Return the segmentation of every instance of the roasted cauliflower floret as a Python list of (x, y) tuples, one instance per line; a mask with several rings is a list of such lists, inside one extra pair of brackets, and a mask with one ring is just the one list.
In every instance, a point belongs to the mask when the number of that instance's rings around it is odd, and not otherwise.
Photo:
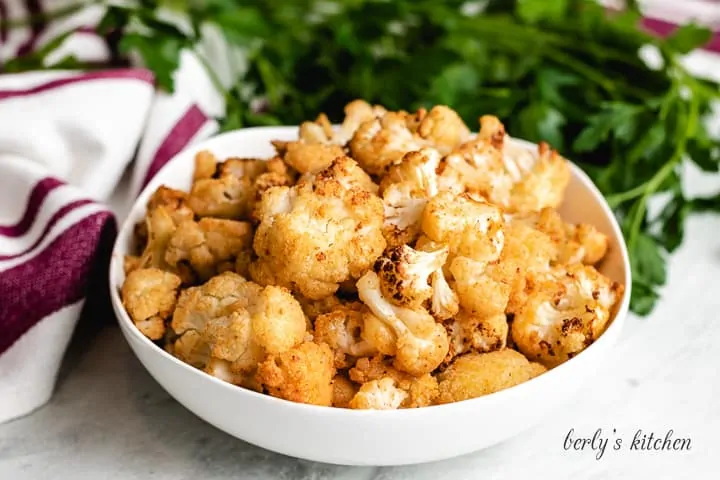
[(430, 276), (437, 271), (441, 271), (448, 255), (448, 247), (432, 252), (425, 252), (416, 250), (406, 245), (389, 248), (376, 261), (373, 268), (380, 280), (380, 285), (383, 296), (387, 298), (396, 305), (408, 307), (419, 307), (432, 296), (433, 290), (429, 283)]
[(429, 201), (423, 213), (422, 222), (422, 231), (432, 241), (448, 245), (451, 259), (457, 256), (462, 256), (481, 261), (489, 262), (497, 259), (503, 247), (504, 239), (503, 229), (504, 223), (501, 211), (495, 206), (480, 199), (475, 199), (466, 194), (457, 196), (450, 192), (441, 192)]
[(389, 173), (384, 177), (381, 185), (383, 193), (383, 201), (385, 205), (385, 214), (384, 233), (389, 245), (394, 246), (414, 242), (420, 232), (420, 222), (427, 200), (438, 193), (436, 169), (440, 159), (439, 153), (435, 149), (424, 148), (418, 151), (410, 152), (404, 156), (402, 162), (390, 168)]
[(317, 316), (314, 323), (314, 338), (316, 342), (325, 343), (330, 346), (334, 354), (334, 365), (339, 369), (346, 368), (352, 365), (357, 357), (362, 357), (376, 354), (376, 349), (372, 344), (363, 338), (363, 319), (366, 309), (362, 303), (357, 302), (337, 306), (330, 312)]
[(201, 179), (205, 179), (214, 177), (216, 173), (218, 165), (218, 161), (214, 154), (206, 149), (197, 153), (194, 160), (195, 164), (193, 175), (193, 182)]
[(364, 325), (365, 338), (383, 354), (394, 355), (394, 366), (398, 369), (417, 376), (431, 372), (440, 365), (449, 349), (447, 334), (444, 328), (423, 308), (410, 309), (393, 305), (383, 297), (378, 275), (369, 270), (357, 283), (359, 297), (372, 313), (365, 314)]
[(392, 378), (386, 377), (379, 380), (373, 380), (362, 385), (357, 393), (348, 404), (349, 408), (354, 409), (393, 410), (398, 409), (409, 394), (396, 386), (396, 382)]
[(434, 107), (424, 116), (417, 129), (417, 133), (424, 139), (428, 141), (444, 155), (445, 155), (464, 142), (470, 137), (470, 131), (458, 114), (447, 106), (439, 105)]
[(406, 153), (420, 149), (429, 143), (408, 128), (407, 113), (401, 112), (388, 112), (381, 117), (362, 122), (349, 143), (350, 151), (354, 159), (360, 164), (363, 169), (372, 175), (383, 175), (392, 164), (399, 163)]
[(549, 208), (545, 208), (538, 212), (513, 216), (511, 223), (522, 223), (530, 226), (547, 235), (552, 241), (556, 250), (553, 261), (562, 265), (566, 264), (581, 263), (592, 265), (597, 263), (605, 256), (608, 246), (608, 237), (597, 230), (594, 226), (586, 224), (572, 224), (564, 222), (556, 210)]
[(512, 323), (512, 339), (518, 349), (530, 359), (537, 361), (550, 368), (555, 366), (575, 356), (595, 341), (604, 331), (617, 301), (622, 295), (622, 286), (603, 276), (592, 267), (576, 265), (567, 269), (559, 267), (553, 270), (552, 275), (543, 277), (534, 283), (534, 289), (529, 293), (526, 303), (519, 308)]
[[(175, 343), (174, 353), (183, 360), (190, 358), (207, 360), (205, 364), (193, 363), (199, 368), (206, 368), (211, 358), (215, 360), (212, 370), (229, 371), (241, 378), (250, 379), (259, 362), (268, 354), (274, 355), (282, 353), (301, 343), (305, 339), (306, 320), (300, 304), (282, 287), (269, 286), (264, 288), (229, 271), (212, 278), (202, 286), (189, 288), (181, 293), (172, 321), (172, 328), (180, 337)], [(207, 358), (197, 354), (205, 349), (208, 353)], [(184, 339), (190, 333), (191, 341)], [(219, 362), (228, 362), (224, 366)]]
[(445, 323), (450, 339), (450, 351), (447, 359), (471, 351), (483, 353), (504, 349), (507, 345), (509, 327), (505, 313), (500, 313), (487, 317), (474, 316), (462, 309), (452, 320)]
[(345, 375), (338, 373), (333, 377), (332, 384), (333, 391), (332, 398), (332, 406), (340, 408), (349, 408), (349, 403), (359, 390), (358, 386), (347, 378)]
[(460, 306), (471, 315), (486, 318), (505, 312), (508, 303), (511, 290), (509, 285), (502, 281), (497, 279), (497, 263), (489, 264), (472, 260), (466, 257), (458, 257), (453, 260), (450, 269), (455, 280), (455, 287), (459, 300)]
[(456, 358), (452, 364), (443, 372), (438, 375), (439, 385), (439, 394), (437, 402), (441, 404), (461, 401), (486, 395), (515, 386), (528, 380), (537, 375), (538, 369), (534, 366), (521, 354), (513, 350), (505, 349), (488, 353), (469, 353)]
[[(154, 267), (169, 271), (174, 269), (165, 261), (165, 254), (169, 243), (179, 224), (194, 218), (194, 212), (189, 208), (186, 195), (187, 194), (161, 185), (150, 198), (147, 204), (147, 211), (145, 221), (145, 230), (147, 241), (136, 268), (143, 268)], [(185, 281), (191, 280), (187, 272), (173, 270)]]
[(302, 180), (293, 187), (273, 187), (263, 194), (256, 213), (260, 221), (254, 240), (254, 250), (258, 258), (250, 267), (251, 277), (260, 284), (284, 285), (312, 300), (317, 300), (334, 294), (342, 282), (357, 278), (372, 265), (385, 248), (386, 243), (382, 234), (383, 206), (380, 198), (368, 191), (366, 186), (372, 183), (350, 158), (342, 157), (335, 160), (331, 166), (309, 179)]
[(231, 220), (208, 218), (203, 218), (198, 222), (190, 220), (185, 221), (178, 226), (171, 238), (166, 251), (165, 260), (171, 267), (175, 268), (182, 262), (187, 262), (203, 282), (221, 271), (232, 270), (235, 266), (235, 260), (240, 254), (247, 258), (252, 248), (253, 231), (250, 223)]
[(397, 387), (408, 394), (401, 404), (400, 408), (414, 408), (431, 405), (434, 401), (438, 394), (438, 384), (435, 378), (429, 373), (419, 376), (414, 376), (396, 369), (392, 367), (389, 360), (379, 355), (369, 358), (360, 358), (349, 372), (350, 379), (355, 383), (364, 384), (371, 381), (386, 378), (390, 378), (394, 380)]
[(269, 355), (258, 367), (256, 378), (259, 383), (263, 385), (270, 395), (295, 402), (327, 406), (332, 405), (333, 393), (332, 381), (335, 374), (335, 369), (333, 365), (333, 355), (328, 345), (309, 342), (305, 342), (299, 345), (281, 353)]
[(146, 336), (152, 340), (160, 340), (165, 334), (165, 320), (170, 317), (175, 307), (177, 298), (177, 292), (182, 280), (176, 275), (153, 267), (134, 270), (128, 274), (121, 288), (121, 295), (123, 304), (137, 328)]

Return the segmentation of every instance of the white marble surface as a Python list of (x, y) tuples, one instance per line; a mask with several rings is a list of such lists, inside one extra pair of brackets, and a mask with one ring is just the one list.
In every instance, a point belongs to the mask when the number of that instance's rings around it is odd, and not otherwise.
[[(235, 478), (324, 479), (499, 479), (522, 478), (636, 479), (640, 478), (700, 480), (718, 478), (717, 450), (720, 445), (720, 354), (717, 347), (720, 343), (720, 217), (696, 216), (689, 220), (686, 243), (670, 262), (670, 281), (661, 304), (650, 318), (629, 318), (620, 343), (601, 374), (563, 409), (526, 433), (503, 444), (472, 455), (433, 464), (396, 468), (357, 468), (322, 465), (277, 455), (235, 439), (204, 423), (171, 399), (142, 368), (113, 324), (100, 330), (82, 323), (65, 362), (55, 396), (49, 405), (22, 419), (0, 426), (0, 479), (70, 479), (74, 480)], [(610, 445), (599, 461), (593, 451), (564, 451), (563, 442), (571, 427), (579, 434), (591, 435), (599, 428), (612, 437), (612, 429), (629, 444), (636, 429), (663, 434), (673, 428), (675, 436), (692, 438), (690, 452), (612, 451)], [(718, 177), (700, 179), (692, 175), (693, 191), (710, 191), (720, 186)]]

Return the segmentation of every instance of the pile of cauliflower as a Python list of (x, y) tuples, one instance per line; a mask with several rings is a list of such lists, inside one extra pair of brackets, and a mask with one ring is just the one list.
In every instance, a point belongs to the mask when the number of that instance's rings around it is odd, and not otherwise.
[(232, 384), (295, 402), (355, 409), (398, 409), (449, 403), (485, 395), (522, 383), (577, 355), (602, 335), (624, 290), (595, 269), (607, 252), (608, 238), (591, 225), (565, 223), (557, 212), (570, 177), (569, 163), (543, 142), (535, 152), (513, 144), (496, 116), (481, 116), (479, 134), (473, 135), (455, 111), (443, 105), (414, 112), (392, 111), (357, 100), (347, 105), (344, 123), (334, 129), (324, 114), (300, 126), (297, 141), (273, 143), (277, 153), (272, 159), (230, 158), (220, 161), (208, 150), (197, 154), (192, 187), (188, 193), (161, 186), (149, 200), (145, 219), (136, 228), (137, 253), (125, 259), (126, 278), (121, 291), (124, 306), (138, 329), (180, 360)]

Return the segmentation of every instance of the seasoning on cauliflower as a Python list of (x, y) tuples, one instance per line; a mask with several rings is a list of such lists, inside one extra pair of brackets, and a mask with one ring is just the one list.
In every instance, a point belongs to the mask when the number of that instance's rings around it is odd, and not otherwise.
[(165, 334), (165, 321), (172, 313), (176, 303), (178, 289), (182, 280), (175, 274), (152, 267), (132, 270), (127, 276), (121, 288), (122, 303), (139, 331), (152, 340), (160, 340)]
[(408, 395), (406, 392), (396, 386), (396, 382), (391, 377), (386, 377), (379, 380), (373, 380), (362, 385), (357, 393), (348, 404), (349, 408), (354, 409), (393, 410), (398, 409)]
[(441, 192), (429, 201), (423, 213), (422, 224), (422, 231), (432, 241), (449, 245), (450, 258), (463, 256), (480, 261), (490, 262), (498, 258), (503, 247), (504, 237), (503, 230), (504, 222), (502, 214), (499, 208), (480, 199), (476, 199), (466, 194), (456, 195), (450, 192)]
[(331, 348), (334, 354), (334, 366), (339, 369), (347, 368), (354, 364), (356, 358), (372, 355), (376, 353), (375, 347), (363, 338), (363, 316), (366, 310), (363, 304), (359, 302), (354, 302), (338, 306), (328, 313), (317, 316), (314, 323), (314, 338), (316, 342), (325, 343)]
[(439, 387), (439, 395), (436, 403), (442, 404), (461, 401), (486, 395), (515, 386), (529, 380), (538, 372), (523, 355), (513, 350), (505, 349), (486, 353), (469, 353), (456, 358), (452, 364), (444, 371), (438, 375)]
[(383, 295), (396, 305), (412, 308), (420, 306), (433, 295), (433, 290), (429, 283), (429, 277), (435, 272), (442, 269), (448, 255), (447, 247), (431, 252), (418, 251), (406, 245), (386, 249), (383, 255), (376, 260), (373, 268), (380, 280), (380, 287)]
[(622, 295), (623, 287), (604, 276), (590, 266), (573, 265), (566, 268), (556, 267), (551, 274), (534, 282), (534, 289), (529, 293), (526, 303), (520, 307), (513, 320), (511, 331), (513, 340), (517, 348), (530, 359), (535, 360), (550, 368), (560, 364), (578, 354), (596, 340), (605, 330), (615, 304)]
[(338, 373), (333, 377), (332, 384), (333, 391), (332, 398), (332, 406), (339, 408), (349, 408), (349, 403), (359, 390), (359, 387), (351, 381), (343, 374)]
[[(232, 272), (226, 272), (212, 278), (204, 285), (189, 288), (180, 294), (171, 324), (173, 330), (180, 336), (175, 343), (174, 352), (181, 359), (195, 358), (197, 368), (206, 368), (212, 358), (214, 370), (221, 371), (220, 365), (225, 362), (225, 368), (240, 378), (250, 379), (259, 363), (269, 354), (276, 355), (289, 350), (304, 341), (307, 323), (300, 305), (286, 289), (274, 286), (262, 287)], [(207, 348), (207, 358), (200, 354)], [(191, 340), (184, 340), (191, 333)]]
[(257, 283), (287, 286), (311, 300), (318, 300), (334, 294), (342, 282), (357, 278), (371, 266), (384, 250), (386, 243), (382, 234), (383, 208), (381, 199), (366, 189), (373, 183), (349, 157), (340, 157), (328, 168), (308, 179), (301, 179), (294, 187), (273, 187), (263, 193), (255, 215), (260, 221), (254, 240), (254, 250), (258, 258), (250, 267), (251, 276)]
[(222, 271), (234, 269), (235, 259), (240, 255), (247, 256), (252, 247), (253, 231), (250, 223), (231, 220), (208, 218), (203, 218), (198, 222), (187, 220), (179, 225), (172, 236), (166, 250), (165, 259), (170, 266), (175, 267), (182, 262), (187, 262), (198, 275), (201, 281), (207, 280), (214, 275)]
[(398, 369), (417, 376), (431, 372), (440, 365), (449, 349), (447, 334), (444, 328), (422, 307), (413, 309), (395, 306), (383, 297), (378, 275), (369, 270), (357, 283), (359, 297), (371, 312), (364, 317), (365, 338), (383, 354), (394, 355), (394, 366)]
[(504, 313), (509, 300), (510, 292), (510, 286), (504, 282), (496, 279), (495, 270), (497, 263), (488, 264), (470, 259), (466, 257), (457, 257), (452, 262), (450, 269), (455, 280), (455, 287), (461, 308), (475, 316), (487, 318), (500, 313)]
[(470, 131), (458, 114), (447, 106), (441, 105), (433, 107), (422, 119), (417, 128), (417, 132), (419, 136), (427, 141), (440, 151), (441, 154), (445, 155), (467, 140), (470, 136)]
[(391, 366), (389, 360), (380, 355), (369, 358), (360, 358), (349, 372), (349, 377), (353, 382), (361, 384), (385, 378), (390, 378), (394, 380), (397, 387), (407, 393), (399, 408), (416, 408), (431, 405), (434, 401), (438, 394), (438, 384), (436, 379), (429, 373), (419, 376), (414, 376), (398, 370)]
[(392, 164), (399, 163), (405, 154), (411, 151), (419, 150), (424, 146), (428, 146), (428, 142), (408, 128), (408, 114), (404, 112), (388, 112), (381, 117), (369, 120), (362, 123), (354, 134), (349, 143), (350, 151), (353, 157), (365, 171), (372, 175), (383, 175)]
[(383, 177), (381, 185), (383, 199), (385, 206), (385, 221), (383, 231), (389, 246), (395, 246), (414, 242), (420, 233), (420, 221), (428, 199), (436, 195), (438, 191), (436, 169), (440, 160), (440, 155), (436, 150), (429, 148), (424, 148), (418, 151), (409, 152), (403, 157), (402, 162), (391, 167), (389, 173)]
[(281, 353), (269, 355), (266, 360), (259, 364), (256, 376), (257, 381), (264, 386), (270, 395), (295, 402), (327, 406), (332, 405), (333, 393), (332, 381), (335, 374), (335, 369), (333, 365), (333, 354), (328, 345), (309, 342), (304, 342), (299, 345)]

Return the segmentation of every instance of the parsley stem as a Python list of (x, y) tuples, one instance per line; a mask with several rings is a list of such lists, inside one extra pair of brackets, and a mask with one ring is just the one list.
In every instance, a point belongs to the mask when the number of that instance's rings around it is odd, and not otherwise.
[[(647, 202), (650, 196), (655, 193), (667, 176), (672, 173), (677, 165), (682, 159), (685, 153), (687, 141), (692, 137), (695, 132), (699, 118), (698, 94), (694, 92), (690, 99), (689, 112), (685, 132), (678, 140), (672, 156), (666, 164), (646, 183), (644, 192), (634, 213), (629, 231), (628, 246), (629, 251), (632, 252), (636, 243), (647, 208)], [(686, 77), (690, 78), (688, 74)]]
[(617, 208), (621, 204), (627, 201), (640, 196), (644, 193), (646, 189), (649, 182), (646, 181), (629, 190), (619, 193), (608, 195), (607, 194), (606, 199), (611, 208)]

